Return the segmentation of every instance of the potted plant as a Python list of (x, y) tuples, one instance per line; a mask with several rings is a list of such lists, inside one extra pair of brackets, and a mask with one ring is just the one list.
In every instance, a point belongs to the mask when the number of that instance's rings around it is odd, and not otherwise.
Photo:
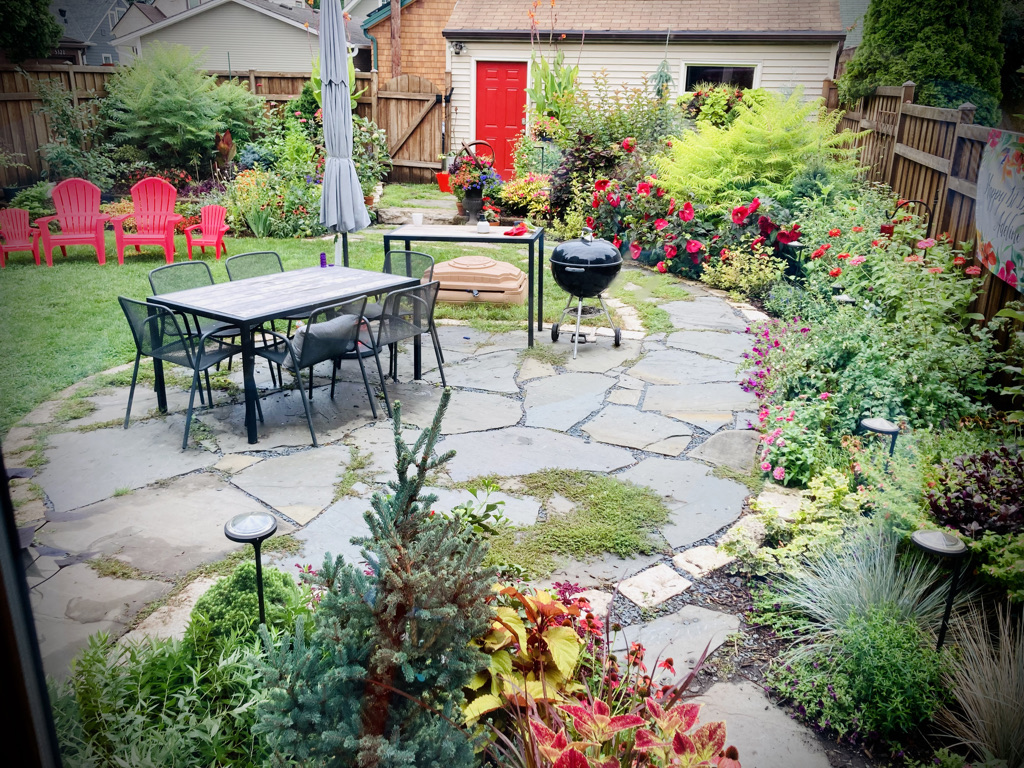
[(500, 226), (501, 209), (495, 205), (490, 197), (483, 197), (482, 217), (493, 226)]
[(450, 155), (446, 154), (442, 154), (437, 157), (442, 162), (442, 170), (435, 173), (439, 189), (442, 192), (449, 193), (453, 192), (450, 181), (449, 165), (451, 161)]
[(465, 147), (453, 163), (452, 168), (451, 185), (458, 199), (461, 195), (463, 205), (469, 219), (468, 224), (476, 224), (479, 220), (479, 215), (483, 207), (483, 197), (485, 188), (500, 184), (500, 177), (494, 169), (492, 161), (490, 157), (473, 154)]

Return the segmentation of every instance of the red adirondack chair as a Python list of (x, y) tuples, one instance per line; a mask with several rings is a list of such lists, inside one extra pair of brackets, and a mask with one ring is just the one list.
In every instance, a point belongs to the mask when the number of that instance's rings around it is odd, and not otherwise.
[[(226, 247), (223, 241), (224, 234), (229, 230), (229, 226), (225, 224), (226, 210), (223, 206), (215, 205), (208, 205), (201, 208), (201, 223), (185, 228), (185, 234), (188, 254), (188, 258), (192, 260), (192, 247), (198, 245), (205, 255), (205, 246), (214, 246), (216, 259), (220, 259), (221, 249), (226, 255)], [(197, 228), (202, 232), (199, 236), (192, 234)]]
[[(174, 226), (184, 217), (174, 213), (176, 190), (171, 184), (157, 177), (148, 177), (135, 184), (131, 189), (134, 213), (115, 216), (111, 220), (115, 228), (115, 241), (119, 265), (124, 263), (124, 245), (134, 245), (137, 253), (142, 245), (157, 245), (163, 248), (167, 264), (173, 262), (175, 253), (174, 238)], [(137, 231), (133, 233), (124, 232), (124, 222), (129, 218), (134, 219)]]
[(4, 238), (0, 246), (0, 267), (6, 267), (6, 253), (17, 251), (30, 251), (34, 258), (36, 265), (40, 265), (40, 258), (38, 244), (40, 233), (38, 228), (30, 226), (29, 213), (26, 209), (12, 208), (0, 210), (0, 237)]
[[(52, 195), (57, 214), (35, 220), (40, 232), (47, 266), (52, 266), (52, 248), (59, 245), (63, 254), (67, 255), (66, 246), (73, 244), (91, 245), (95, 247), (99, 264), (105, 264), (104, 226), (111, 216), (100, 212), (100, 188), (84, 179), (75, 178), (63, 181), (54, 187)], [(54, 221), (58, 222), (61, 231), (55, 235), (49, 231), (49, 224)]]

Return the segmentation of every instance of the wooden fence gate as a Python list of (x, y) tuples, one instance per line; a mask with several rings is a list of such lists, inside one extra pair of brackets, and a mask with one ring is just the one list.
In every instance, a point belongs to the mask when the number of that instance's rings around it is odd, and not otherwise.
[(377, 124), (387, 133), (393, 168), (389, 181), (405, 183), (434, 183), (434, 171), (440, 171), (442, 167), (439, 156), (443, 151), (443, 125), (444, 109), (442, 93), (436, 85), (426, 78), (414, 75), (400, 75), (377, 88)]

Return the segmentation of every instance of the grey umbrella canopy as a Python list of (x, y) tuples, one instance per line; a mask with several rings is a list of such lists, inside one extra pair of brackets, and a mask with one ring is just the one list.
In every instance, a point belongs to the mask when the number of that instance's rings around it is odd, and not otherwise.
[(340, 0), (325, 0), (321, 5), (319, 41), (322, 88), (322, 112), (326, 157), (323, 180), (320, 213), (320, 223), (334, 232), (346, 233), (358, 231), (368, 226), (370, 222), (352, 156), (353, 143), (348, 63), (347, 42)]

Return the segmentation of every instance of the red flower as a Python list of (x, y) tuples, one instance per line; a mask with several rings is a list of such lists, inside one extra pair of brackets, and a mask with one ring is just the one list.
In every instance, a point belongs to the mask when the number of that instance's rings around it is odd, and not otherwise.
[(853, 228), (852, 226), (852, 231), (856, 233), (862, 232), (864, 228), (861, 226), (854, 226)]
[(668, 207), (667, 215), (670, 216), (674, 213), (675, 207), (675, 198), (670, 198), (669, 209)]
[(685, 222), (691, 221), (694, 217), (694, 210), (691, 202), (687, 201), (682, 207), (679, 213), (679, 217)]
[(598, 194), (595, 192), (592, 197), (592, 207), (596, 209), (600, 204), (600, 200)]
[(665, 190), (659, 187), (655, 189), (655, 193), (658, 198), (663, 197), (665, 193)]
[(687, 252), (694, 254), (699, 252), (703, 248), (703, 244), (696, 240), (688, 240), (686, 247)]
[(836, 267), (829, 271), (829, 275), (834, 278), (839, 277), (842, 273), (842, 268)]
[(765, 242), (765, 237), (763, 236), (759, 236), (752, 241), (750, 246), (752, 251)]
[[(775, 230), (781, 228), (774, 223), (766, 216), (763, 215), (758, 218), (758, 226), (761, 233), (766, 236), (770, 235)], [(794, 230), (798, 228), (794, 226)]]
[(749, 210), (743, 206), (738, 206), (732, 210), (732, 221), (739, 226), (744, 224), (749, 213)]
[(605, 191), (608, 187), (610, 183), (610, 179), (600, 179), (595, 182), (594, 189), (597, 191), (601, 192)]
[(755, 197), (747, 207), (748, 211), (748, 215), (751, 215), (757, 211), (760, 205), (759, 198)]
[(675, 671), (673, 664), (673, 659), (669, 657), (659, 663), (657, 667), (664, 669), (668, 671), (674, 675)]
[(966, 259), (962, 256), (956, 256), (953, 260), (953, 265), (957, 266), (961, 266), (966, 263)]
[(965, 269), (965, 274), (972, 276), (978, 276), (981, 272), (981, 268), (975, 265)]
[(667, 259), (670, 259), (677, 255), (678, 249), (676, 245), (672, 244), (667, 244), (663, 246)]
[(829, 237), (838, 237), (842, 235), (841, 229), (837, 228), (829, 229)]
[(799, 224), (794, 224), (792, 228), (788, 233), (786, 230), (780, 230), (776, 238), (777, 242), (784, 245), (794, 242), (801, 236)]
[(632, 153), (636, 148), (636, 141), (633, 137), (628, 137), (622, 141), (621, 147), (628, 153)]
[(616, 248), (620, 248), (622, 243), (622, 242), (621, 238), (617, 235), (616, 234), (613, 238), (612, 243)]
[(664, 261), (659, 261), (656, 266), (657, 271), (661, 273), (667, 273), (667, 268)]
[(836, 258), (840, 260), (842, 260), (850, 258), (851, 253), (842, 252), (844, 253), (839, 253)]
[(656, 230), (660, 231), (661, 230), (668, 226), (667, 220), (660, 218), (656, 220), (654, 225)]
[(939, 274), (943, 272), (945, 270), (941, 267), (933, 267), (928, 269), (928, 272), (934, 274)]
[(641, 253), (642, 249), (640, 245), (636, 241), (632, 241), (630, 245), (630, 249), (631, 255), (634, 260), (638, 259)]
[(591, 216), (587, 216), (586, 219), (586, 226), (592, 229), (594, 228), (595, 222), (594, 218)]
[(649, 195), (651, 191), (651, 185), (649, 182), (643, 181), (637, 183), (636, 193), (644, 195)]
[(610, 206), (614, 208), (619, 206), (621, 199), (618, 194), (613, 194), (609, 192), (606, 198)]

